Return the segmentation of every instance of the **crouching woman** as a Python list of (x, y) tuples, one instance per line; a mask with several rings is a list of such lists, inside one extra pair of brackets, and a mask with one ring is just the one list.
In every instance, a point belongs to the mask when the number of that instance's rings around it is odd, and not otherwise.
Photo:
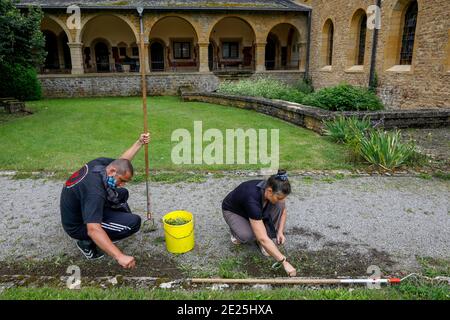
[(272, 257), (281, 264), (288, 275), (292, 277), (297, 275), (294, 267), (288, 262), (286, 257), (280, 252), (277, 246), (285, 243), (286, 239), (284, 233), (287, 214), (284, 200), (291, 192), (291, 187), (285, 170), (279, 170), (277, 174), (273, 175), (267, 180), (253, 180), (245, 182), (241, 184), (227, 195), (222, 203), (222, 209), (224, 218), (230, 229), (231, 237), (231, 241), (235, 244), (248, 243), (256, 241), (263, 255)]

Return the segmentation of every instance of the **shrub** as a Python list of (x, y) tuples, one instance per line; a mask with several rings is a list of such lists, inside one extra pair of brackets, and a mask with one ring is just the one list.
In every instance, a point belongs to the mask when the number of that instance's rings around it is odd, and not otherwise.
[(300, 92), (305, 94), (309, 94), (313, 92), (314, 90), (313, 85), (312, 87), (312, 82), (310, 78), (306, 79), (302, 79), (296, 82), (296, 83), (294, 86), (294, 88)]
[(335, 142), (340, 143), (349, 143), (351, 144), (355, 141), (357, 141), (368, 132), (371, 128), (371, 124), (369, 119), (365, 118), (361, 120), (356, 117), (347, 117), (339, 116), (333, 120), (325, 122), (325, 134), (331, 137)]
[(236, 95), (248, 96), (263, 97), (269, 99), (277, 99), (301, 103), (304, 97), (304, 94), (290, 86), (279, 81), (271, 79), (260, 79), (256, 80), (242, 80), (238, 82), (225, 82), (220, 85), (217, 92)]
[(337, 86), (322, 89), (310, 95), (304, 102), (306, 104), (322, 108), (333, 111), (371, 110), (378, 110), (383, 109), (383, 105), (378, 97), (372, 92), (366, 89), (356, 87), (346, 84), (342, 84)]
[(362, 137), (359, 141), (359, 152), (361, 157), (368, 162), (387, 170), (391, 170), (401, 166), (412, 162), (416, 159), (417, 155), (414, 144), (403, 144), (400, 140), (400, 133), (398, 130), (391, 132), (387, 132), (379, 130), (374, 130), (368, 135)]
[(287, 92), (279, 98), (278, 99), (297, 103), (302, 104), (305, 97), (305, 96), (306, 95), (301, 92), (295, 90), (291, 90)]
[(19, 64), (10, 65), (8, 64), (4, 64), (0, 66), (0, 92), (3, 97), (14, 97), (21, 100), (37, 100), (41, 98), (41, 87), (37, 77), (36, 70), (32, 67), (26, 67)]
[(335, 87), (325, 88), (313, 93), (313, 89), (309, 81), (301, 80), (294, 86), (290, 86), (274, 79), (259, 79), (257, 80), (242, 80), (238, 82), (224, 82), (219, 87), (218, 92), (235, 95), (262, 97), (270, 99), (277, 99), (299, 103), (305, 105), (313, 106), (334, 111), (374, 110), (378, 110), (383, 108), (381, 101), (373, 92), (346, 84), (342, 84)]

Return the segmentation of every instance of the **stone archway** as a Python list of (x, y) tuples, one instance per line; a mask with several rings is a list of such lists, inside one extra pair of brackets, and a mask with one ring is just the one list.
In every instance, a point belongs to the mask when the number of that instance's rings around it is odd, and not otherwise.
[[(121, 27), (122, 29), (125, 25), (125, 30), (129, 30), (133, 34), (131, 38), (136, 42), (139, 40), (139, 33), (135, 26), (129, 19), (122, 15), (108, 12), (109, 13), (104, 13), (93, 15), (87, 16), (82, 22), (81, 29), (77, 31), (75, 38), (75, 42), (81, 43), (85, 37), (85, 33), (88, 28), (92, 24), (94, 20), (97, 20), (96, 26), (101, 25), (98, 22), (99, 18), (103, 25), (103, 29), (110, 29), (111, 27), (116, 28)], [(115, 21), (119, 23), (119, 25), (110, 24), (105, 22), (103, 18), (109, 19)], [(100, 33), (104, 30), (99, 30)]]
[[(150, 53), (151, 69), (157, 71), (173, 71), (177, 72), (190, 71), (197, 71), (199, 66), (199, 59), (198, 36), (196, 30), (191, 22), (182, 17), (175, 15), (168, 15), (157, 20), (153, 25), (149, 34), (149, 40), (151, 44), (149, 49)], [(154, 57), (163, 58), (163, 63), (157, 63)], [(164, 51), (162, 56), (160, 45), (164, 45)]]
[(45, 48), (47, 55), (41, 70), (42, 73), (65, 73), (70, 72), (71, 66), (71, 56), (68, 44), (69, 40), (67, 28), (56, 18), (50, 15), (45, 15), (41, 23), (41, 29), (44, 35), (45, 41)]
[(289, 23), (279, 23), (271, 28), (267, 36), (266, 45), (266, 59), (265, 64), (267, 70), (272, 70), (291, 69), (295, 70), (299, 69), (300, 61), (300, 54), (299, 50), (300, 46), (300, 34), (297, 28), (293, 25)]
[(134, 28), (128, 20), (117, 14), (100, 14), (92, 16), (85, 20), (80, 31), (77, 36), (83, 46), (82, 50), (85, 72), (120, 72), (137, 71), (136, 67), (139, 63), (139, 57), (136, 57), (131, 45), (137, 42), (136, 34)]
[(255, 60), (255, 47), (256, 37), (254, 29), (250, 23), (241, 17), (235, 16), (223, 17), (217, 21), (210, 30), (209, 41), (213, 55), (213, 61), (209, 63), (214, 69), (222, 70), (243, 69), (254, 70), (256, 65)]

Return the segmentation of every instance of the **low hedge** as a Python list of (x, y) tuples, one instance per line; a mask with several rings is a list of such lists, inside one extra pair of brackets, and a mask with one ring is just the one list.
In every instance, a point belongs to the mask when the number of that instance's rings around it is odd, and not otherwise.
[(325, 88), (315, 92), (310, 84), (306, 82), (299, 82), (294, 86), (290, 86), (274, 79), (260, 79), (258, 80), (242, 80), (238, 82), (224, 82), (219, 87), (218, 92), (228, 94), (246, 96), (264, 97), (270, 99), (277, 99), (299, 103), (305, 105), (313, 106), (333, 111), (383, 110), (383, 105), (380, 99), (372, 92), (366, 89), (352, 86), (347, 84), (341, 84), (335, 87)]

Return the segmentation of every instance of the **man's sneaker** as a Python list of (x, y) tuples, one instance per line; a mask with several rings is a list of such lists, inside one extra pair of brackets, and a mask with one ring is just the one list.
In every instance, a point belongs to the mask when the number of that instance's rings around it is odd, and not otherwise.
[(104, 254), (100, 252), (97, 250), (97, 246), (92, 241), (86, 240), (80, 240), (78, 241), (77, 242), (77, 246), (79, 249), (88, 260), (96, 260), (104, 257)]
[(241, 243), (241, 242), (231, 234), (231, 236), (230, 234), (231, 242), (236, 245), (242, 244)]
[(269, 257), (270, 255), (259, 242), (256, 242), (261, 252), (264, 256)]

